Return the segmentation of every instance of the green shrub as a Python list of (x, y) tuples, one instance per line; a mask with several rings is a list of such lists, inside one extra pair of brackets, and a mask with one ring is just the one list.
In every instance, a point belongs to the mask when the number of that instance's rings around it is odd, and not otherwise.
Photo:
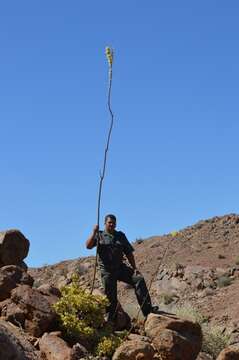
[(209, 319), (194, 308), (192, 306), (188, 305), (189, 306), (181, 307), (177, 307), (175, 310), (175, 312), (178, 317), (182, 317), (182, 318), (199, 324), (200, 325), (207, 322), (208, 320)]
[(85, 338), (90, 339), (96, 336), (98, 328), (102, 327), (104, 323), (104, 316), (106, 307), (108, 304), (108, 299), (104, 296), (90, 294), (90, 292), (79, 287), (75, 276), (71, 284), (63, 287), (61, 290), (62, 296), (57, 303), (53, 305), (56, 312), (59, 316), (61, 324), (67, 335), (72, 338)]
[(224, 275), (220, 277), (217, 280), (217, 286), (220, 288), (227, 286), (229, 286), (232, 282), (232, 281), (228, 276)]
[(121, 344), (123, 341), (123, 337), (118, 336), (113, 334), (112, 334), (108, 336), (103, 336), (100, 340), (95, 350), (95, 355), (100, 356), (106, 356), (111, 357), (115, 351)]
[(123, 338), (127, 334), (124, 332), (118, 335), (112, 334), (112, 327), (106, 324), (104, 318), (106, 307), (110, 304), (105, 296), (92, 294), (88, 291), (79, 287), (78, 282), (78, 278), (75, 274), (72, 279), (72, 283), (63, 287), (61, 290), (62, 296), (57, 303), (53, 305), (54, 308), (59, 317), (60, 323), (67, 337), (73, 342), (82, 341), (95, 347), (95, 354), (101, 356), (112, 356), (117, 347), (121, 344)]
[(160, 296), (161, 301), (162, 299), (163, 304), (168, 305), (174, 301), (174, 295), (172, 293), (168, 293), (164, 292), (166, 293), (161, 293)]
[(222, 332), (222, 328), (216, 326), (212, 326), (208, 324), (208, 318), (204, 316), (199, 312), (191, 306), (179, 308), (176, 309), (176, 315), (185, 319), (198, 323), (201, 327), (203, 335), (202, 351), (211, 355), (215, 359), (218, 355), (224, 348), (228, 346), (230, 337), (229, 335)]
[(229, 341), (230, 337), (229, 335), (222, 332), (222, 328), (215, 326), (204, 325), (202, 328), (203, 334), (203, 338), (202, 351), (203, 351), (211, 355), (213, 358), (217, 358), (217, 357), (222, 350), (229, 345)]
[(140, 244), (144, 242), (145, 241), (141, 238), (136, 238), (135, 242), (136, 244)]

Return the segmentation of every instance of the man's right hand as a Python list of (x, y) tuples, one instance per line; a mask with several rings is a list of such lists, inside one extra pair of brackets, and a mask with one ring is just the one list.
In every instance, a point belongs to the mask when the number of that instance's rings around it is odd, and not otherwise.
[(96, 235), (99, 231), (99, 225), (95, 225), (93, 228), (93, 234)]
[(93, 227), (93, 231), (90, 237), (87, 239), (86, 244), (87, 249), (92, 249), (95, 245), (96, 247), (96, 237), (99, 231), (99, 227), (100, 226), (96, 225)]

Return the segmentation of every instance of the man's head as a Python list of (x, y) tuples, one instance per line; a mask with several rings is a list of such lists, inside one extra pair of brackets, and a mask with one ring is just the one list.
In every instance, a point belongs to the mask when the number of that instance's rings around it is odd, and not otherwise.
[(113, 233), (116, 227), (116, 216), (112, 214), (109, 214), (105, 216), (105, 230), (109, 233)]

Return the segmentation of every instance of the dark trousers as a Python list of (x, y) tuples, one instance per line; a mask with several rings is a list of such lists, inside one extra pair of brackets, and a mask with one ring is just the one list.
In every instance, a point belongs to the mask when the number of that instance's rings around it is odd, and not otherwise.
[(108, 310), (108, 319), (113, 321), (116, 314), (118, 301), (117, 298), (117, 281), (121, 281), (125, 283), (129, 284), (134, 287), (135, 293), (140, 307), (144, 316), (146, 316), (150, 313), (152, 306), (150, 297), (144, 278), (141, 274), (135, 275), (132, 269), (123, 263), (122, 266), (117, 270), (110, 272), (105, 270), (101, 270), (102, 283), (103, 283), (105, 295), (106, 295), (110, 303)]

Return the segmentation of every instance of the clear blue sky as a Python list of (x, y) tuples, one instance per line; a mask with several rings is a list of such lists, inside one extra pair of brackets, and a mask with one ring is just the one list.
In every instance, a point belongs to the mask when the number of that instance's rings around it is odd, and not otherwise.
[(26, 261), (29, 266), (39, 266), (95, 253), (84, 249), (84, 242), (96, 221), (97, 198), (99, 177), (110, 118), (106, 107), (108, 72), (104, 49), (109, 44), (115, 51), (112, 97), (112, 106), (115, 118), (102, 197), (101, 226), (105, 212), (115, 213), (118, 217), (118, 229), (123, 230), (131, 242), (136, 238), (162, 234), (188, 226), (201, 219), (233, 212), (239, 213), (238, 185), (239, 181), (238, 150), (239, 116), (239, 4), (237, 0), (167, 1), (60, 1), (3, 1), (0, 6), (0, 128), (1, 132), (0, 149), (1, 158), (0, 229), (19, 228), (31, 242), (30, 252)]

